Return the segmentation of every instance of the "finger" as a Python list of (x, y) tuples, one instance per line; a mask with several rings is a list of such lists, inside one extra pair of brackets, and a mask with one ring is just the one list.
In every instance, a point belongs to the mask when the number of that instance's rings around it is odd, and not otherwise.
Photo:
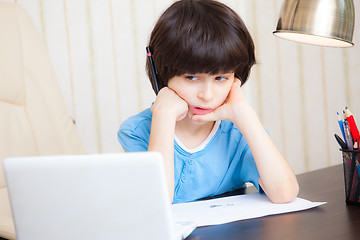
[(241, 83), (240, 79), (236, 78), (235, 79), (235, 80), (233, 84), (233, 87), (241, 87)]
[(179, 121), (185, 118), (187, 114), (187, 111), (185, 112), (178, 117), (177, 117), (176, 121)]
[(219, 119), (216, 118), (216, 114), (213, 112), (203, 115), (194, 115), (192, 116), (192, 120), (197, 121), (215, 121)]
[(233, 84), (231, 89), (230, 94), (235, 94), (236, 92), (236, 95), (240, 97), (242, 100), (244, 97), (243, 92), (241, 86), (241, 81), (238, 79), (236, 79)]
[(235, 77), (235, 81), (240, 82), (240, 86), (242, 84), (241, 79), (239, 77)]

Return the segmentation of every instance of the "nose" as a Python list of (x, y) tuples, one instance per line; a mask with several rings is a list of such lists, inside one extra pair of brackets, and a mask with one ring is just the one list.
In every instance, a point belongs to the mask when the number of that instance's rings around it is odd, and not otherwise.
[(205, 101), (209, 101), (213, 99), (214, 97), (214, 91), (213, 87), (214, 87), (212, 82), (211, 81), (207, 81), (203, 83), (200, 87), (198, 94), (198, 97), (204, 100)]

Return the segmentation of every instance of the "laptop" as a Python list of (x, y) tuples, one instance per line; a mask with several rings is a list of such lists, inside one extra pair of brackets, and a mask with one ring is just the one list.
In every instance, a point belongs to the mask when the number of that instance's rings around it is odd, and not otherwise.
[(29, 157), (7, 158), (3, 162), (17, 237), (18, 240), (69, 240), (73, 239), (100, 240), (118, 240), (123, 239), (130, 240), (155, 239), (159, 240), (184, 239), (195, 229), (194, 223), (175, 223), (172, 216), (161, 153), (152, 152), (142, 152), (140, 153), (130, 153), (79, 155)]

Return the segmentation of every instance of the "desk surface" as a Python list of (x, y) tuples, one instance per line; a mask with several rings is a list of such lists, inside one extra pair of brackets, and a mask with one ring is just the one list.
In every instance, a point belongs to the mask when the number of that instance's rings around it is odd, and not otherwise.
[[(243, 239), (280, 240), (278, 239), (307, 240), (316, 239), (337, 240), (360, 239), (360, 206), (346, 205), (345, 200), (345, 194), (342, 164), (298, 175), (297, 177), (300, 187), (299, 197), (312, 201), (326, 201), (328, 203), (319, 207), (299, 212), (277, 215), (213, 226), (197, 228), (186, 240), (214, 240), (219, 239), (223, 240), (232, 239)], [(250, 189), (248, 193), (254, 191)]]

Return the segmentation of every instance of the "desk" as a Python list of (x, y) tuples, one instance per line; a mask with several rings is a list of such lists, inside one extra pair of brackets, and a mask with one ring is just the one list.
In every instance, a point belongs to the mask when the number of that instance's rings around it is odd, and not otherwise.
[[(340, 240), (360, 239), (360, 206), (346, 205), (342, 164), (306, 173), (297, 176), (300, 187), (299, 197), (312, 201), (326, 201), (328, 203), (319, 207), (308, 210), (297, 212), (263, 217), (255, 219), (239, 221), (231, 223), (206, 227), (197, 228), (186, 240), (226, 240), (230, 239), (273, 240), (280, 240), (284, 239), (299, 240), (323, 239), (330, 240)], [(254, 192), (254, 188), (250, 188), (246, 193)]]

